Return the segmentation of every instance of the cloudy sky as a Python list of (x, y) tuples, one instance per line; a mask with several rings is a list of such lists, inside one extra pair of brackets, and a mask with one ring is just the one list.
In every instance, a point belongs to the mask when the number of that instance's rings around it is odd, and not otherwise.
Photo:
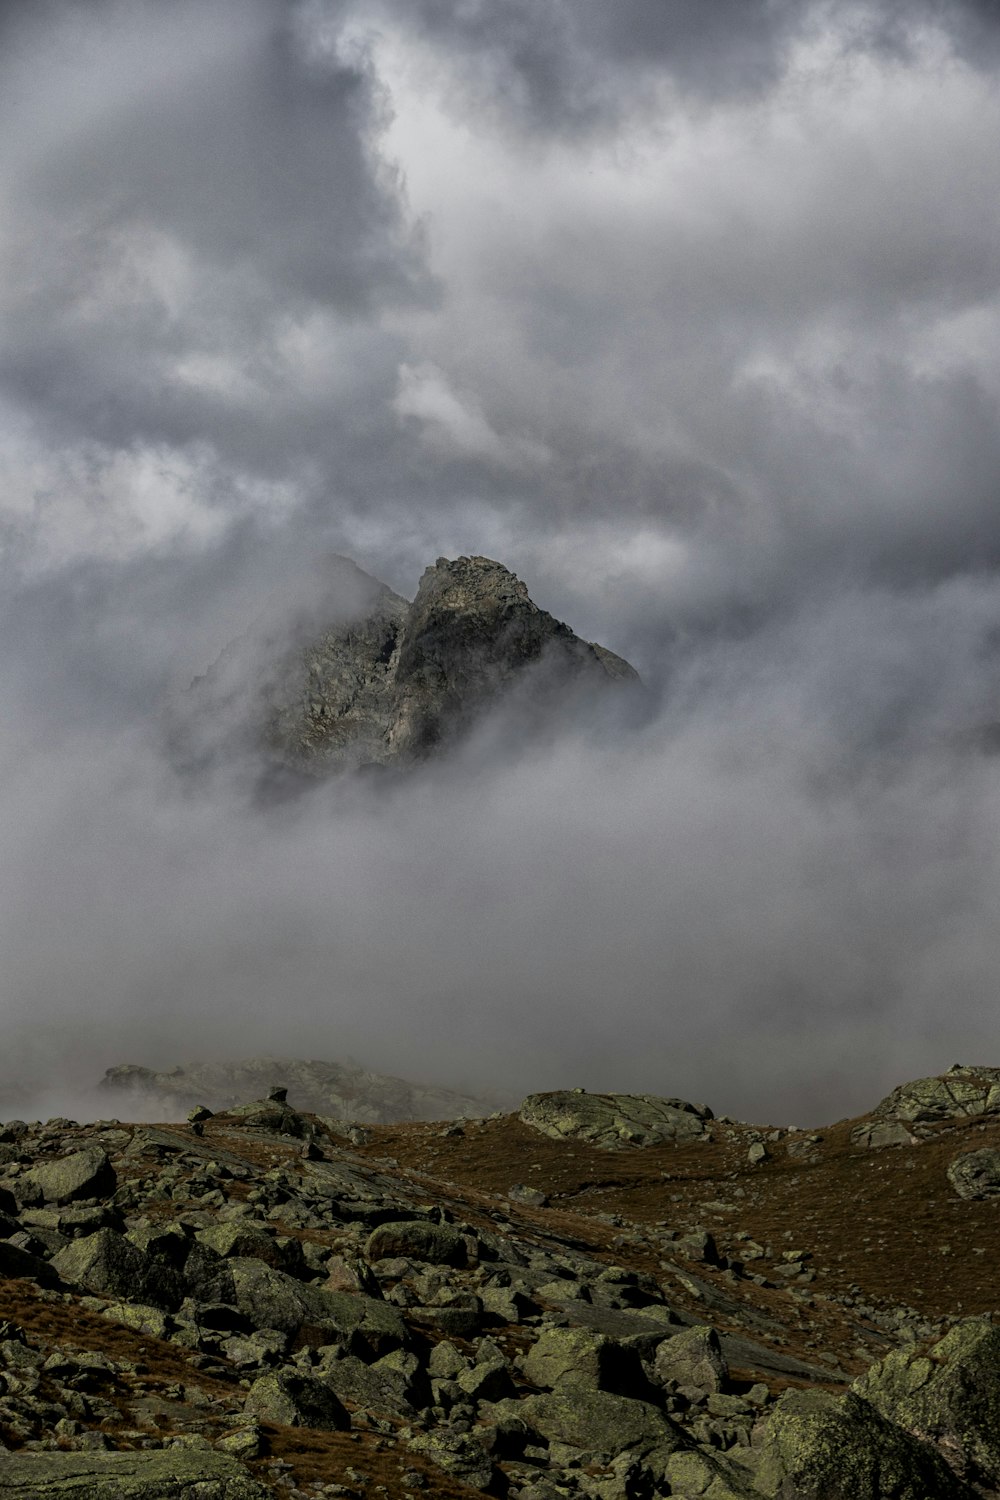
[[(0, 811), (0, 942), (6, 1078), (42, 1078), (62, 1100), (113, 1063), (267, 1052), (341, 1058), (475, 1088), (605, 1087), (687, 1095), (748, 1118), (815, 1120), (859, 1112), (900, 1079), (961, 1061), (1000, 1062), (996, 998), (1000, 968), (1000, 763), (982, 748), (1000, 715), (1000, 14), (993, 0), (547, 0), (9, 0), (0, 7)], [(235, 778), (193, 789), (162, 753), (167, 706), (246, 624), (299, 592), (329, 552), (342, 552), (408, 596), (434, 557), (485, 552), (518, 571), (540, 605), (634, 661), (656, 698), (650, 723), (495, 756), (483, 745), (387, 794), (334, 785), (300, 806), (261, 812)]]

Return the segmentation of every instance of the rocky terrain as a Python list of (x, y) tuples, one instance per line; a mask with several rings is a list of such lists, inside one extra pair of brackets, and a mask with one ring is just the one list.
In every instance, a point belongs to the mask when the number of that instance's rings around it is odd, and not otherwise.
[(108, 1068), (99, 1086), (109, 1112), (134, 1117), (182, 1120), (187, 1110), (198, 1103), (220, 1111), (258, 1096), (272, 1085), (284, 1086), (290, 1103), (300, 1110), (361, 1124), (453, 1118), (462, 1115), (487, 1114), (506, 1100), (481, 1098), (438, 1086), (414, 1083), (364, 1068), (355, 1063), (257, 1057), (234, 1062), (190, 1063), (159, 1071), (130, 1063)]
[(308, 616), (271, 633), (234, 644), (187, 695), (182, 718), (172, 729), (175, 758), (190, 766), (235, 759), (239, 743), (250, 742), (273, 768), (313, 776), (343, 770), (413, 764), (457, 742), (500, 701), (522, 731), (548, 718), (563, 722), (576, 701), (591, 703), (613, 684), (636, 683), (637, 675), (628, 663), (600, 645), (586, 642), (531, 601), (526, 586), (500, 563), (483, 557), (441, 558), (424, 572), (412, 604), (340, 558), (323, 597), (313, 602)]
[(261, 1500), (267, 1496), (510, 1496), (512, 1500), (626, 1500), (664, 1495), (725, 1500), (953, 1500), (1000, 1495), (1000, 1332), (994, 1263), (1000, 1248), (1000, 1069), (961, 1068), (899, 1087), (867, 1116), (815, 1130), (748, 1126), (679, 1099), (568, 1093), (533, 1096), (511, 1115), (362, 1127), (292, 1109), (283, 1092), (216, 1113), (194, 1107), (185, 1125), (8, 1121), (0, 1130), (0, 1495)]

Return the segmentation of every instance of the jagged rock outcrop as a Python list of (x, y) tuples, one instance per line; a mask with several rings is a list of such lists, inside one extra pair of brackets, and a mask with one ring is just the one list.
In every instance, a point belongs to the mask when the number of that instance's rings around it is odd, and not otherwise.
[(333, 559), (325, 620), (322, 599), (282, 637), (278, 627), (234, 644), (192, 688), (170, 736), (178, 763), (195, 768), (229, 760), (250, 744), (265, 755), (280, 785), (279, 768), (291, 776), (322, 776), (336, 771), (413, 764), (458, 741), (488, 707), (505, 699), (523, 731), (616, 683), (638, 681), (633, 667), (606, 648), (580, 639), (569, 627), (532, 603), (525, 584), (499, 562), (479, 556), (439, 560), (423, 574), (412, 604), (342, 559)]
[(960, 1154), (947, 1167), (947, 1177), (959, 1198), (973, 1200), (1000, 1196), (1000, 1152), (992, 1148), (984, 1148), (980, 1150)]
[(853, 1143), (876, 1147), (899, 1144), (912, 1144), (935, 1126), (948, 1121), (1000, 1113), (1000, 1068), (985, 1066), (967, 1066), (955, 1064), (945, 1074), (913, 1080), (900, 1085), (876, 1105), (869, 1118), (857, 1126), (852, 1135)]
[(267, 1106), (263, 1097), (272, 1084), (286, 1089), (289, 1103), (295, 1108), (331, 1118), (365, 1124), (424, 1119), (446, 1119), (490, 1113), (499, 1102), (428, 1084), (416, 1084), (360, 1067), (356, 1064), (261, 1057), (229, 1063), (192, 1063), (159, 1071), (128, 1063), (108, 1069), (99, 1086), (116, 1110), (159, 1114), (162, 1119), (180, 1119), (194, 1106), (205, 1105), (214, 1110), (229, 1110), (256, 1102), (259, 1109)]
[(605, 1149), (614, 1150), (678, 1140), (696, 1139), (704, 1135), (707, 1121), (713, 1117), (707, 1106), (676, 1099), (645, 1095), (593, 1094), (578, 1089), (529, 1096), (522, 1104), (520, 1116), (525, 1123), (553, 1138), (580, 1139)]

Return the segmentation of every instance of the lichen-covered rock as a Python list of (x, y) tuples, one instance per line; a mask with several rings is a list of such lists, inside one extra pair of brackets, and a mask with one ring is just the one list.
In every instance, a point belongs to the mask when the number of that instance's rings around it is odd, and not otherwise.
[(748, 1469), (725, 1454), (699, 1447), (690, 1449), (678, 1449), (666, 1455), (662, 1462), (662, 1478), (669, 1487), (668, 1494), (684, 1497), (688, 1500), (760, 1500), (761, 1493), (755, 1485)]
[(415, 1406), (425, 1405), (429, 1397), (429, 1383), (423, 1368), (414, 1355), (398, 1349), (369, 1365), (352, 1355), (333, 1360), (322, 1368), (322, 1378), (339, 1397), (357, 1402), (364, 1410), (377, 1412), (410, 1413)]
[(102, 1316), (109, 1321), (130, 1329), (135, 1332), (159, 1338), (166, 1338), (168, 1330), (168, 1317), (162, 1310), (153, 1306), (128, 1302), (114, 1302), (103, 1309)]
[(943, 1075), (918, 1079), (898, 1086), (871, 1111), (874, 1119), (914, 1124), (930, 1124), (949, 1119), (973, 1117), (1000, 1112), (1000, 1069), (989, 1067), (965, 1067), (957, 1065)]
[(265, 1373), (255, 1381), (246, 1397), (245, 1410), (248, 1416), (285, 1426), (302, 1426), (331, 1431), (348, 1429), (351, 1425), (349, 1415), (330, 1386), (313, 1376), (298, 1371), (285, 1370)]
[(918, 1138), (901, 1121), (883, 1120), (864, 1121), (853, 1129), (850, 1137), (852, 1144), (873, 1149), (879, 1149), (891, 1146), (918, 1144)]
[(211, 1225), (196, 1232), (197, 1242), (222, 1258), (238, 1257), (258, 1259), (281, 1270), (285, 1258), (273, 1235), (237, 1220)]
[(58, 1159), (40, 1164), (17, 1179), (16, 1190), (20, 1202), (26, 1205), (40, 1202), (60, 1204), (84, 1198), (110, 1196), (116, 1189), (116, 1175), (106, 1152), (99, 1146), (85, 1148)]
[[(628, 1450), (645, 1451), (649, 1449), (685, 1445), (687, 1441), (679, 1427), (667, 1416), (649, 1403), (609, 1392), (589, 1390), (579, 1385), (560, 1386), (552, 1392), (525, 1397), (516, 1403), (516, 1413), (532, 1431), (549, 1443), (559, 1442), (581, 1449), (614, 1456)], [(504, 1401), (497, 1404), (505, 1412), (511, 1403)]]
[(171, 1311), (179, 1306), (183, 1293), (178, 1277), (168, 1264), (145, 1253), (124, 1236), (107, 1227), (74, 1241), (52, 1258), (51, 1265), (62, 1279), (91, 1291), (131, 1302), (147, 1304)]
[(556, 1327), (543, 1330), (524, 1358), (522, 1366), (525, 1377), (534, 1386), (545, 1389), (578, 1387), (615, 1392), (624, 1395), (643, 1395), (646, 1384), (638, 1354), (601, 1334), (582, 1328), (571, 1327), (563, 1328)]
[(839, 1397), (825, 1391), (791, 1391), (781, 1396), (770, 1417), (754, 1474), (756, 1489), (769, 1500), (973, 1500), (974, 1491), (956, 1475), (937, 1450), (889, 1420), (853, 1391)]
[(173, 1450), (140, 1452), (8, 1453), (0, 1454), (0, 1497), (17, 1496), (24, 1500), (268, 1500), (269, 1493), (235, 1459), (221, 1452)]
[(1000, 1152), (992, 1147), (961, 1154), (951, 1161), (947, 1169), (948, 1179), (959, 1198), (971, 1200), (1000, 1196)]
[(370, 1263), (400, 1257), (437, 1264), (463, 1268), (468, 1262), (468, 1245), (464, 1235), (448, 1226), (419, 1220), (388, 1221), (377, 1226), (369, 1237), (365, 1247), (365, 1257)]
[(297, 1335), (312, 1344), (343, 1342), (378, 1357), (407, 1343), (406, 1325), (397, 1310), (384, 1302), (360, 1295), (331, 1292), (311, 1284), (302, 1283), (257, 1259), (234, 1258), (226, 1263), (233, 1279), (235, 1304), (254, 1328), (270, 1328), (289, 1335)]
[(680, 1386), (687, 1386), (711, 1392), (720, 1392), (728, 1378), (728, 1367), (717, 1332), (709, 1325), (696, 1325), (665, 1339), (658, 1345), (654, 1360), (655, 1375), (662, 1382), (671, 1381)]
[(706, 1122), (713, 1117), (707, 1106), (689, 1103), (683, 1100), (645, 1095), (589, 1094), (581, 1089), (528, 1096), (521, 1106), (520, 1117), (523, 1122), (552, 1138), (582, 1140), (603, 1149), (620, 1149), (658, 1144), (666, 1141), (691, 1140), (705, 1136)]
[(489, 1456), (475, 1437), (468, 1433), (441, 1426), (429, 1432), (419, 1434), (409, 1440), (409, 1448), (427, 1459), (445, 1472), (475, 1489), (484, 1490), (489, 1489), (494, 1477), (494, 1466)]
[(974, 1318), (955, 1326), (923, 1356), (903, 1350), (895, 1351), (857, 1380), (852, 1388), (884, 1416), (911, 1431), (938, 1443), (973, 1482), (996, 1485), (1000, 1482), (1000, 1330), (984, 1320)]

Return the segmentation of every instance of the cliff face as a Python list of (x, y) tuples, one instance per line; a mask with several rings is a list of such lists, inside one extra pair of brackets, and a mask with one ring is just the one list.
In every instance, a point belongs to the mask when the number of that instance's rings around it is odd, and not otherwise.
[(265, 694), (265, 741), (272, 755), (284, 763), (314, 772), (416, 761), (460, 737), (487, 707), (516, 690), (520, 702), (537, 714), (567, 693), (598, 692), (615, 681), (638, 681), (634, 669), (621, 658), (576, 636), (570, 628), (532, 603), (525, 585), (500, 563), (481, 557), (441, 559), (425, 571), (412, 605), (382, 586), (366, 614), (331, 628), (290, 654), (272, 676)]

